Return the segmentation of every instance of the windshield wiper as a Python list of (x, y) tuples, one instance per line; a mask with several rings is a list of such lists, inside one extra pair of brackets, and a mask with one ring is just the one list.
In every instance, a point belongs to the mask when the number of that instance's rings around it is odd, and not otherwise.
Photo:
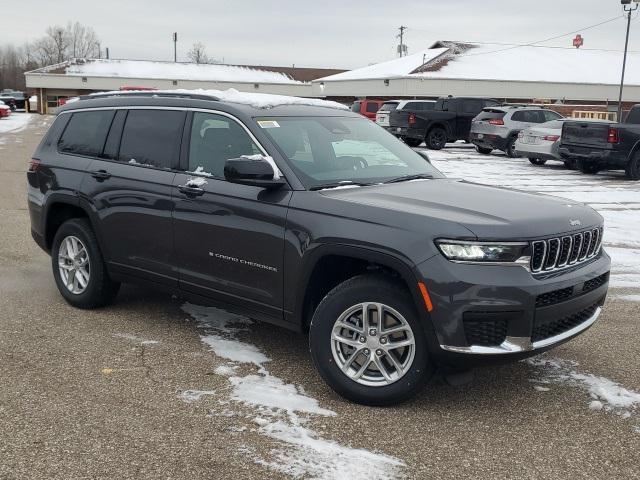
[(309, 190), (314, 191), (326, 189), (329, 189), (348, 186), (369, 186), (374, 184), (372, 183), (361, 182), (345, 181), (336, 182), (317, 185), (309, 188)]
[(406, 175), (399, 177), (393, 178), (382, 183), (388, 184), (389, 183), (396, 183), (413, 180), (424, 179), (434, 179), (434, 176), (429, 174), (415, 174), (411, 175)]

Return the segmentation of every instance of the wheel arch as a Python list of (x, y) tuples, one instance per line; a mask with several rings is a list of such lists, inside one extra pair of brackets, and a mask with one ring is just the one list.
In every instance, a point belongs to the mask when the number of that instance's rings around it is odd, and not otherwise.
[(427, 129), (426, 130), (425, 139), (427, 138), (430, 132), (436, 128), (442, 128), (446, 133), (449, 138), (451, 138), (451, 130), (447, 123), (445, 122), (436, 121), (428, 125)]
[(91, 224), (93, 229), (93, 224), (90, 213), (83, 207), (77, 197), (62, 194), (58, 195), (53, 194), (48, 198), (43, 219), (42, 231), (44, 235), (45, 244), (47, 251), (51, 251), (53, 240), (58, 229), (64, 222), (73, 218), (86, 218)]
[(297, 297), (294, 309), (292, 321), (297, 323), (302, 331), (307, 331), (315, 309), (322, 299), (336, 286), (349, 278), (364, 273), (378, 271), (382, 274), (388, 275), (405, 285), (422, 320), (426, 311), (417, 286), (418, 282), (417, 276), (407, 261), (391, 254), (362, 247), (343, 245), (324, 245), (314, 249), (305, 259), (299, 284), (305, 286), (305, 293)]

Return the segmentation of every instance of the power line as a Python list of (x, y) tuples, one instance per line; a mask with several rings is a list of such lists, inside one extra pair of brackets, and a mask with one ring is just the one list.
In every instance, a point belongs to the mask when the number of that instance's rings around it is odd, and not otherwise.
[[(519, 48), (531, 46), (531, 47), (554, 48), (566, 48), (564, 47), (542, 46), (536, 45), (538, 44), (561, 38), (595, 28), (622, 18), (619, 14), (618, 16), (608, 19), (592, 25), (580, 28), (576, 30), (537, 41), (523, 44), (516, 44), (507, 48), (495, 50), (487, 52), (469, 53), (463, 53), (459, 55), (460, 57), (465, 56), (474, 56), (491, 54)], [(426, 32), (425, 30), (414, 29), (412, 28), (411, 30)], [(468, 42), (471, 43), (475, 43), (482, 44), (483, 42)], [(491, 42), (484, 42), (487, 44), (491, 44)], [(494, 44), (500, 44), (499, 42)]]

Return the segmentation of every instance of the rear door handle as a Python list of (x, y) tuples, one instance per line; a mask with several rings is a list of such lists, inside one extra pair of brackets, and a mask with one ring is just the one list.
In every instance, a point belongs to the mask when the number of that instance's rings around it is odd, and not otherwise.
[(203, 189), (198, 187), (194, 187), (186, 185), (179, 185), (177, 187), (180, 192), (190, 197), (194, 197), (203, 195), (206, 191)]
[(99, 171), (94, 171), (90, 173), (92, 177), (98, 180), (99, 181), (103, 181), (110, 178), (111, 176), (112, 175), (105, 170), (97, 170)]

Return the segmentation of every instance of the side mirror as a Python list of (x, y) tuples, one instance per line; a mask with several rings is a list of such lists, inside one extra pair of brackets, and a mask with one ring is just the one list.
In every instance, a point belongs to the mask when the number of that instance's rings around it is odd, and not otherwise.
[(424, 158), (427, 162), (431, 164), (431, 161), (429, 157), (427, 152), (423, 150), (414, 150), (417, 154)]
[(226, 180), (232, 183), (254, 186), (270, 189), (274, 189), (282, 187), (285, 183), (284, 179), (276, 172), (272, 164), (263, 157), (259, 155), (255, 155), (250, 157), (244, 157), (229, 159), (225, 162), (224, 173)]

